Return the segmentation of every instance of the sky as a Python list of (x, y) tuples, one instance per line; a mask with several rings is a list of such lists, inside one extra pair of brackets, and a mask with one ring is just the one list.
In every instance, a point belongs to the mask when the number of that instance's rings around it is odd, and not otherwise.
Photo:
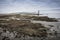
[(60, 0), (0, 0), (0, 13), (7, 13), (20, 12), (38, 12), (36, 11), (40, 10), (40, 13), (45, 14), (47, 13), (48, 14), (52, 16), (55, 15), (56, 17), (60, 17), (59, 14), (60, 16)]

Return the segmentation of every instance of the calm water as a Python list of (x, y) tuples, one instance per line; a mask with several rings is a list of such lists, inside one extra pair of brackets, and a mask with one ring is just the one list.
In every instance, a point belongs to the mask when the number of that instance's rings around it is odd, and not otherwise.
[(41, 13), (44, 15), (47, 15), (49, 17), (56, 18), (60, 18), (60, 13), (43, 13), (45, 14)]

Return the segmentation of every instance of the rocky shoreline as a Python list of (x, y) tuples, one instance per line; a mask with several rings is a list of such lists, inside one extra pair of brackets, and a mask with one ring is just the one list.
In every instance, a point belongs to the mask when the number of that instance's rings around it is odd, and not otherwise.
[[(8, 17), (6, 17), (5, 16), (1, 18), (1, 20), (0, 20), (0, 40), (54, 40), (55, 38), (57, 38), (56, 36), (55, 33), (54, 33), (55, 31), (52, 34), (50, 28), (49, 28), (41, 23), (32, 23), (32, 20), (37, 20), (38, 21), (38, 20), (42, 22), (42, 21), (47, 21), (47, 22), (57, 22), (57, 20), (56, 19), (52, 19), (47, 17), (35, 17), (35, 16), (27, 16), (25, 15), (25, 16), (21, 16), (21, 15), (13, 15), (13, 16), (8, 16)], [(55, 27), (53, 25), (48, 25), (49, 27)], [(50, 33), (48, 33), (50, 31)], [(50, 35), (48, 36), (48, 34)], [(42, 20), (42, 21), (41, 21)], [(35, 22), (36, 22), (36, 21)], [(49, 30), (49, 31), (48, 30)], [(54, 36), (53, 36), (54, 35)], [(58, 39), (59, 39), (59, 38)], [(56, 39), (57, 40), (57, 39)]]

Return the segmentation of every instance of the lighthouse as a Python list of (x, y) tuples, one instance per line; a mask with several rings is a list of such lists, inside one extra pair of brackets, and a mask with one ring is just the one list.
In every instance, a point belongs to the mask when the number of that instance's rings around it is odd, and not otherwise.
[(40, 11), (38, 9), (38, 14), (37, 15), (39, 16)]

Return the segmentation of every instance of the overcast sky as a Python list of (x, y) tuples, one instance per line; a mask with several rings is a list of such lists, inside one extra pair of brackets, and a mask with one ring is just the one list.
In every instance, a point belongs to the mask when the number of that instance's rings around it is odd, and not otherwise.
[(33, 12), (39, 10), (42, 12), (40, 13), (60, 13), (60, 0), (0, 0), (0, 13), (15, 12)]
[[(40, 12), (44, 14), (45, 13), (55, 13), (55, 15), (59, 17), (60, 11), (60, 0), (0, 0), (0, 13), (5, 13), (18, 12), (38, 12), (36, 11), (40, 10)], [(57, 13), (57, 14), (56, 15), (56, 13)]]

